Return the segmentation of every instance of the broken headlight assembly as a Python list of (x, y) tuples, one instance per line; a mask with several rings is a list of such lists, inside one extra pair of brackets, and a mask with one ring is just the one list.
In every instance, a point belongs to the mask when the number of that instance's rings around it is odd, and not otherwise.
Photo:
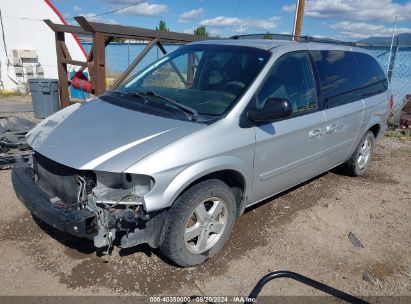
[(154, 180), (150, 176), (144, 175), (125, 173), (93, 172), (96, 174), (96, 185), (92, 191), (91, 196), (96, 212), (96, 219), (98, 227), (98, 233), (94, 238), (94, 243), (96, 247), (109, 246), (108, 253), (114, 239), (119, 232), (128, 233), (132, 232), (140, 226), (138, 225), (144, 225), (144, 221), (148, 219), (148, 215), (144, 211), (144, 195), (150, 191), (154, 185)]
[(123, 205), (144, 205), (143, 196), (151, 190), (154, 185), (154, 180), (150, 176), (137, 174), (121, 173), (96, 172), (97, 184), (93, 191), (93, 195), (96, 203), (112, 206)]

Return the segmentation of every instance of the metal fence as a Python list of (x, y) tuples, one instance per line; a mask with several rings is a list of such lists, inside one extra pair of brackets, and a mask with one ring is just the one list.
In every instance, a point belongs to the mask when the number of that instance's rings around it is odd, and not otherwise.
[(391, 57), (390, 47), (388, 46), (381, 47), (381, 46), (364, 47), (373, 54), (377, 59), (383, 68), (388, 72), (388, 68), (391, 66), (392, 73), (391, 76), (391, 87), (394, 97), (394, 110), (397, 110), (402, 104), (402, 102), (406, 94), (411, 94), (411, 46), (393, 46), (392, 53)]

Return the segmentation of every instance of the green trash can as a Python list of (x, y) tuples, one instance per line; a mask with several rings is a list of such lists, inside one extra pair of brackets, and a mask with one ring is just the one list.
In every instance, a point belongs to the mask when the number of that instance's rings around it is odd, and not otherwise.
[(38, 78), (34, 78), (29, 80), (29, 85), (32, 98), (32, 102), (35, 118), (45, 118), (53, 114), (59, 110), (58, 79)]

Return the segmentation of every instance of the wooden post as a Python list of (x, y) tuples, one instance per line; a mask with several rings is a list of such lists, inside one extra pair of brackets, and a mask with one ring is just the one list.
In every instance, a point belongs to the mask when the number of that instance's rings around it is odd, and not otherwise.
[[(189, 83), (187, 81), (181, 73), (175, 64), (171, 59), (169, 62), (172, 67), (186, 87), (189, 87)], [(157, 44), (158, 47), (165, 56), (167, 53), (166, 49), (164, 47), (160, 41), (158, 41)]]
[[(64, 107), (69, 105), (69, 83), (67, 69), (67, 64), (82, 66), (81, 71), (88, 67), (93, 88), (94, 95), (101, 95), (106, 91), (105, 50), (105, 46), (111, 42), (114, 37), (130, 38), (142, 40), (151, 40), (152, 42), (135, 60), (126, 71), (126, 75), (123, 75), (115, 82), (114, 89), (130, 74), (131, 67), (137, 65), (151, 48), (156, 44), (163, 54), (167, 53), (160, 41), (163, 40), (169, 42), (184, 43), (208, 39), (220, 39), (213, 37), (205, 37), (188, 34), (172, 32), (165, 32), (135, 27), (89, 22), (83, 17), (73, 17), (78, 22), (80, 26), (61, 24), (56, 24), (49, 20), (43, 20), (55, 33), (60, 95), (60, 106)], [(75, 60), (72, 59), (64, 41), (64, 33), (72, 33), (93, 36), (93, 47), (89, 54), (86, 62)], [(170, 63), (184, 84), (188, 86), (190, 85), (178, 69), (172, 60)]]
[(63, 50), (63, 45), (65, 45), (65, 36), (64, 32), (55, 32), (56, 48), (57, 60), (57, 64), (59, 80), (59, 87), (60, 107), (63, 108), (68, 106), (70, 101), (69, 92), (67, 65), (64, 61), (65, 57)]
[(94, 81), (93, 79), (94, 93), (96, 95), (102, 95), (106, 90), (106, 83), (105, 58), (105, 38), (104, 33), (99, 32), (95, 32), (93, 35), (93, 71)]
[(300, 35), (301, 37), (303, 19), (304, 13), (305, 0), (297, 0), (297, 3), (295, 16), (293, 34), (293, 40), (297, 40), (296, 37), (298, 38)]
[(191, 86), (193, 85), (194, 75), (195, 60), (195, 56), (194, 52), (190, 52), (188, 55), (187, 73), (187, 81), (190, 87)]

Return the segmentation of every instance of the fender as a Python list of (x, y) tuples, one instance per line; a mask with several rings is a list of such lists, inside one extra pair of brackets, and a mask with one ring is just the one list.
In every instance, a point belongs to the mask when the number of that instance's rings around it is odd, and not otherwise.
[(382, 123), (380, 117), (378, 116), (373, 115), (369, 121), (365, 126), (363, 129), (361, 129), (355, 141), (349, 154), (349, 158), (352, 155), (363, 137), (368, 130), (372, 127), (376, 125), (378, 125), (380, 129), (379, 133), (376, 139), (377, 140), (382, 136), (380, 135), (384, 134), (387, 127), (386, 123)]
[(376, 139), (377, 141), (381, 136), (381, 135), (385, 133), (386, 128), (386, 124), (380, 121), (382, 120), (377, 116), (372, 116), (371, 120), (368, 123), (365, 128), (361, 137), (362, 138), (367, 131), (372, 127), (376, 125), (378, 125), (380, 129), (378, 135)]
[[(169, 184), (164, 187), (161, 187), (165, 185), (155, 185), (153, 189), (147, 194), (144, 197), (145, 206), (148, 212), (169, 207), (170, 207), (179, 195), (191, 184), (202, 177), (215, 172), (223, 170), (231, 170), (239, 172), (243, 177), (245, 181), (252, 180), (252, 170), (246, 162), (240, 158), (232, 156), (217, 156), (219, 157), (210, 158), (194, 164), (186, 168), (176, 175)], [(249, 193), (251, 185), (245, 183), (244, 196)]]

